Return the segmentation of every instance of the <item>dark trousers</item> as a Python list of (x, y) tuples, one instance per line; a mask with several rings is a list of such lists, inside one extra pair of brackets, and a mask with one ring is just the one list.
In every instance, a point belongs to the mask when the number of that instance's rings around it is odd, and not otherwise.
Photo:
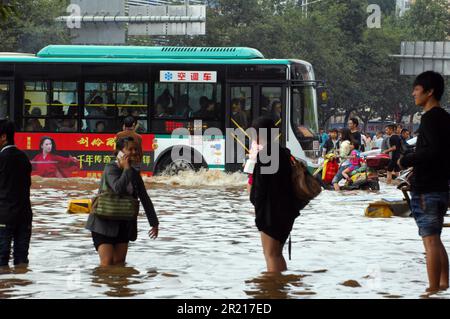
[(13, 249), (14, 265), (23, 264), (28, 264), (28, 254), (31, 236), (31, 228), (32, 230), (31, 222), (27, 223), (11, 224), (4, 225), (0, 225), (0, 266), (7, 266), (10, 258), (11, 250), (11, 245), (13, 241)]

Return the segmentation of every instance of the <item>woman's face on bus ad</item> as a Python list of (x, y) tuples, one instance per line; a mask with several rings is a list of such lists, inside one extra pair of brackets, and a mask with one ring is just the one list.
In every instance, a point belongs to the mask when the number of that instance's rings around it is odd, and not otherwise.
[(42, 145), (42, 149), (44, 153), (51, 153), (53, 145), (52, 146), (52, 141), (48, 139), (44, 140), (44, 141)]

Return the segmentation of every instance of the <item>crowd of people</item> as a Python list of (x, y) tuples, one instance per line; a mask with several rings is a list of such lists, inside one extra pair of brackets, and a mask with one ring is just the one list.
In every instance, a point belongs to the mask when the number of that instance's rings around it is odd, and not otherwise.
[[(324, 158), (329, 154), (335, 154), (339, 159), (341, 163), (341, 168), (333, 182), (335, 189), (339, 190), (339, 182), (343, 177), (349, 179), (348, 173), (352, 171), (360, 165), (352, 165), (352, 162), (360, 162), (360, 153), (379, 149), (381, 153), (388, 154), (390, 159), (387, 169), (387, 183), (391, 184), (394, 176), (398, 176), (400, 169), (398, 163), (401, 154), (405, 154), (411, 148), (407, 142), (412, 138), (410, 131), (401, 124), (389, 124), (385, 126), (385, 132), (380, 131), (375, 134), (365, 133), (359, 131), (359, 120), (356, 118), (350, 118), (347, 128), (338, 129), (334, 128), (330, 129), (327, 134), (323, 129), (320, 130), (319, 139), (322, 157)], [(348, 169), (346, 173), (344, 169)]]
[[(415, 82), (413, 94), (416, 104), (424, 110), (419, 130), (416, 151), (400, 158), (397, 152), (402, 146), (402, 139), (408, 139), (407, 132), (393, 125), (387, 127), (382, 142), (380, 133), (371, 146), (359, 131), (357, 118), (350, 119), (348, 127), (341, 130), (330, 130), (328, 138), (323, 137), (323, 154), (333, 152), (348, 164), (337, 174), (343, 177), (359, 166), (358, 152), (381, 145), (383, 152), (390, 155), (390, 169), (393, 174), (397, 168), (414, 167), (414, 178), (411, 183), (412, 187), (411, 208), (426, 250), (426, 259), (429, 284), (427, 291), (434, 292), (449, 289), (449, 268), (447, 252), (441, 240), (444, 217), (449, 203), (450, 155), (450, 115), (439, 106), (444, 90), (444, 78), (437, 73), (429, 71), (418, 76)], [(125, 263), (129, 242), (137, 239), (137, 216), (140, 202), (143, 206), (150, 226), (149, 236), (154, 239), (158, 238), (159, 224), (156, 212), (140, 174), (140, 165), (142, 158), (142, 138), (135, 132), (136, 120), (132, 118), (124, 122), (123, 132), (117, 135), (115, 151), (116, 160), (105, 167), (100, 184), (99, 193), (94, 201), (94, 210), (89, 216), (86, 227), (91, 233), (94, 246), (98, 252), (102, 266), (121, 265)], [(255, 209), (255, 224), (261, 235), (261, 241), (268, 271), (278, 273), (286, 270), (287, 266), (283, 254), (283, 248), (301, 209), (308, 203), (297, 196), (292, 181), (293, 166), (291, 152), (277, 143), (277, 137), (271, 133), (276, 124), (272, 118), (259, 118), (252, 125), (258, 133), (253, 139), (258, 146), (255, 158), (256, 163), (250, 181), (250, 200)], [(32, 226), (32, 211), (30, 198), (31, 176), (32, 166), (25, 153), (14, 145), (15, 124), (7, 120), (0, 120), (0, 266), (8, 266), (12, 242), (14, 242), (14, 265), (29, 264), (28, 255)], [(266, 167), (272, 165), (261, 159), (260, 155), (274, 152), (279, 154), (277, 171), (264, 173)], [(45, 139), (41, 146), (43, 154), (50, 155), (53, 144), (51, 139)], [(106, 218), (120, 216), (124, 219)], [(260, 134), (262, 128), (268, 134)]]

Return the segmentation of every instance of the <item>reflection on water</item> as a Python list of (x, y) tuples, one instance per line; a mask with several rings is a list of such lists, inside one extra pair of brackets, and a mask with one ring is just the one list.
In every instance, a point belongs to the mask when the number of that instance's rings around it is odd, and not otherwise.
[(104, 293), (106, 296), (113, 297), (131, 297), (139, 295), (145, 292), (132, 288), (132, 285), (139, 284), (142, 280), (140, 273), (138, 270), (132, 267), (98, 267), (94, 269), (92, 276), (92, 281), (93, 285), (105, 286), (106, 290)]
[[(149, 225), (143, 213), (139, 218), (139, 232), (137, 241), (130, 244), (126, 267), (98, 268), (99, 260), (88, 231), (84, 229), (87, 215), (70, 215), (66, 213), (68, 200), (78, 198), (91, 198), (97, 190), (98, 179), (77, 179), (53, 180), (33, 179), (32, 200), (34, 216), (29, 268), (0, 270), (0, 298), (251, 298), (420, 298), (427, 284), (423, 249), (414, 221), (410, 218), (370, 219), (364, 217), (364, 210), (368, 202), (381, 199), (400, 199), (403, 195), (393, 187), (384, 185), (379, 193), (353, 192), (342, 194), (326, 191), (304, 209), (295, 224), (292, 234), (292, 260), (288, 261), (289, 272), (277, 275), (264, 273), (265, 264), (259, 235), (254, 225), (254, 214), (245, 189), (246, 177), (240, 174), (225, 174), (214, 170), (197, 174), (188, 173), (175, 177), (153, 177), (145, 180), (160, 219), (160, 237), (155, 241), (148, 238)], [(442, 237), (445, 244), (450, 243), (450, 230), (444, 229)], [(432, 298), (450, 298), (449, 292), (443, 292)], [(354, 280), (359, 285), (341, 285)]]
[[(298, 296), (305, 296), (316, 294), (308, 288), (305, 288), (302, 279), (307, 275), (291, 274), (270, 273), (266, 272), (261, 275), (253, 279), (246, 281), (246, 283), (250, 289), (244, 292), (251, 298), (264, 299), (285, 299), (298, 298)], [(299, 288), (303, 288), (303, 291), (295, 291)]]

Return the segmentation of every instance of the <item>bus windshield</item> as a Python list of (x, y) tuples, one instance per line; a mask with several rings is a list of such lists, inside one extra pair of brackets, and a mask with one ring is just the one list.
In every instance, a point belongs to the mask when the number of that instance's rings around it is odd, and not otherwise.
[(314, 97), (315, 95), (315, 91), (314, 86), (310, 85), (308, 86), (304, 86), (292, 87), (291, 89), (292, 111), (291, 109), (292, 119), (292, 123), (295, 133), (300, 140), (305, 139), (312, 139), (317, 134), (318, 130), (318, 123)]

